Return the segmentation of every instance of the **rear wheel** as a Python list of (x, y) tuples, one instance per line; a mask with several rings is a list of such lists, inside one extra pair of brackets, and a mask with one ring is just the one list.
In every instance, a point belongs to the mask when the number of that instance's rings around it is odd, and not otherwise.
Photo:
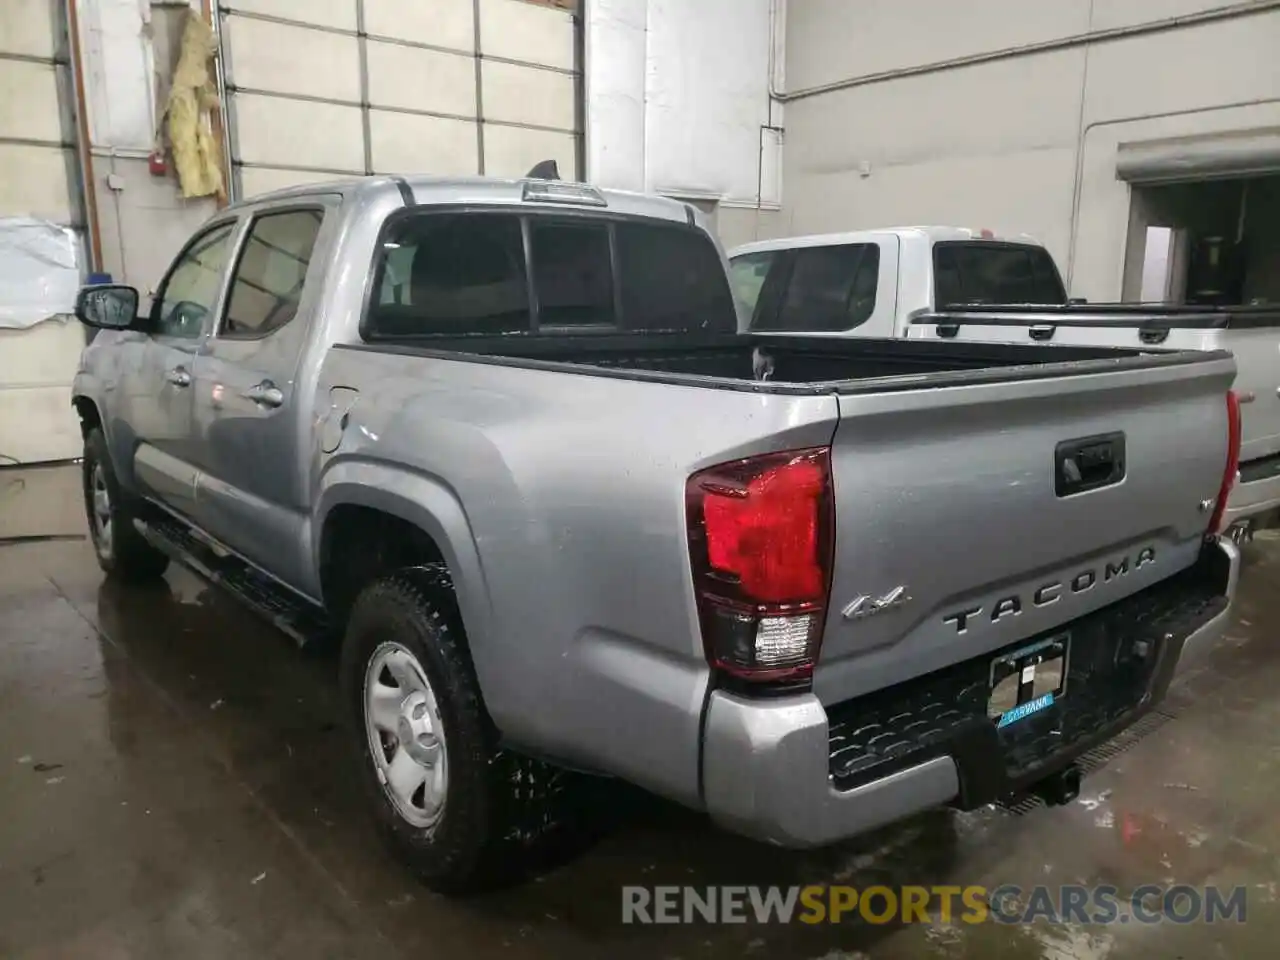
[(360, 594), (351, 611), (342, 651), (342, 685), (352, 739), (376, 823), (393, 853), (435, 891), (452, 895), (471, 894), (518, 880), (541, 861), (546, 845), (564, 823), (567, 774), (499, 748), (497, 733), (487, 715), (466, 646), (448, 575), (441, 565), (403, 570), (373, 583)]
[(148, 543), (134, 526), (134, 513), (129, 499), (123, 494), (113, 470), (105, 437), (101, 429), (95, 427), (86, 435), (83, 462), (83, 486), (86, 514), (91, 538), (100, 567), (108, 574), (129, 581), (155, 580), (162, 576), (169, 565), (169, 558)]

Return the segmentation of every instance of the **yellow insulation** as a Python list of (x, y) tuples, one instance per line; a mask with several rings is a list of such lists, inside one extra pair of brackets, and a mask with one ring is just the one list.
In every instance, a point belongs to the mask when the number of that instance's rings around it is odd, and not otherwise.
[(182, 195), (187, 198), (226, 195), (220, 151), (212, 132), (211, 112), (219, 106), (211, 64), (216, 51), (216, 40), (209, 25), (199, 14), (193, 12), (188, 15), (181, 43), (181, 50), (166, 108), (170, 143)]

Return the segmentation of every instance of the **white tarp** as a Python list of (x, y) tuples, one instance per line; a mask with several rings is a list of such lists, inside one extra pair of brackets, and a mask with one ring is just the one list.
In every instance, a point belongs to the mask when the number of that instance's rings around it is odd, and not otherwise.
[(26, 329), (53, 317), (65, 318), (73, 313), (77, 291), (81, 283), (78, 239), (73, 230), (48, 221), (26, 217), (0, 217), (0, 328)]

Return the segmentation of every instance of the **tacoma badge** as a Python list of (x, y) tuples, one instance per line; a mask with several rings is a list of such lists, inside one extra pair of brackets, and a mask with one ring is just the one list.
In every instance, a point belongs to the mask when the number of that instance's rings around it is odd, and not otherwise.
[(942, 618), (944, 623), (954, 626), (957, 634), (966, 634), (977, 622), (988, 621), (994, 625), (1007, 618), (1020, 616), (1024, 609), (1041, 608), (1057, 603), (1067, 597), (1088, 592), (1098, 584), (1111, 582), (1156, 561), (1156, 552), (1154, 546), (1145, 546), (1133, 556), (1126, 555), (1091, 568), (1082, 569), (1072, 577), (1044, 582), (1029, 594), (1013, 594), (997, 599), (987, 615), (982, 605), (950, 613)]

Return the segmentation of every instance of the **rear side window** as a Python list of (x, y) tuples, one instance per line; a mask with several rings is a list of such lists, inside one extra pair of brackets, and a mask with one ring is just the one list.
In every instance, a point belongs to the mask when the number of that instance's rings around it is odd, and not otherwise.
[(1052, 258), (1043, 248), (1022, 244), (1005, 244), (977, 241), (940, 242), (934, 246), (935, 306), (971, 304), (1061, 304), (1066, 302), (1066, 295)]
[(468, 214), (441, 214), (407, 218), (394, 226), (385, 240), (380, 270), (378, 297), (370, 312), (370, 330), (385, 336), (492, 334), (526, 332), (531, 324), (520, 218), (512, 215)]
[(721, 256), (709, 237), (699, 231), (685, 228), (620, 222), (616, 226), (620, 295), (626, 329), (633, 330), (675, 332), (701, 330), (737, 331), (737, 316)]
[(866, 322), (875, 311), (881, 250), (877, 244), (845, 244), (799, 248), (793, 251), (794, 261), (779, 308), (774, 316), (761, 315), (751, 329), (763, 331), (793, 331), (834, 332), (850, 330)]
[(264, 336), (290, 322), (297, 312), (313, 251), (323, 220), (323, 210), (309, 209), (263, 215), (255, 219), (247, 237), (233, 276), (227, 311), (220, 336), (227, 338), (252, 338)]

